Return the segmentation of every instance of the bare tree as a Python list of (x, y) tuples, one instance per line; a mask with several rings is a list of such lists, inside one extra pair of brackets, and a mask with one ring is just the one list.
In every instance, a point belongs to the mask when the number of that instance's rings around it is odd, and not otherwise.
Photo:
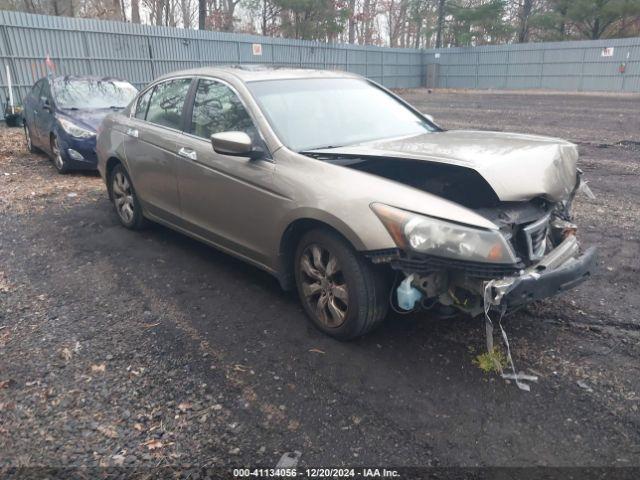
[(181, 8), (183, 27), (189, 29), (192, 27), (193, 15), (192, 3), (191, 0), (181, 0)]
[(438, 2), (437, 15), (436, 48), (442, 48), (442, 41), (443, 37), (445, 20), (446, 8), (446, 0), (439, 0)]
[(518, 42), (523, 43), (528, 41), (529, 33), (529, 24), (530, 18), (532, 14), (533, 4), (533, 0), (522, 0), (519, 5), (518, 20)]
[(139, 0), (131, 0), (131, 22), (133, 23), (137, 23), (137, 24), (141, 23), (140, 14), (140, 7)]
[(74, 15), (73, 0), (53, 0), (52, 4), (53, 8), (53, 13), (57, 16), (64, 16), (73, 17)]
[(205, 0), (198, 0), (198, 28), (201, 30), (205, 30), (206, 26), (207, 10), (207, 1)]

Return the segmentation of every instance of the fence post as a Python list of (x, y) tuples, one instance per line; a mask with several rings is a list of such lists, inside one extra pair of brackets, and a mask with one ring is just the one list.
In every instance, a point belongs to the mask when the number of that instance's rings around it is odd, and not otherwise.
[(546, 49), (543, 45), (542, 48), (542, 55), (540, 63), (540, 67), (539, 80), (538, 88), (542, 88), (543, 81), (543, 74), (545, 62), (545, 53)]
[(507, 47), (506, 51), (507, 55), (506, 66), (505, 78), (505, 82), (503, 86), (504, 89), (508, 89), (510, 70), (510, 51)]
[[(10, 43), (5, 24), (0, 25), (2, 37), (6, 48), (6, 60), (9, 66), (11, 72), (12, 80), (12, 84), (17, 86), (18, 85), (17, 71), (15, 66), (15, 62), (12, 45)], [(22, 95), (21, 88), (17, 87), (16, 90), (17, 94), (14, 98), (14, 104), (21, 103), (22, 101)], [(9, 96), (9, 85), (5, 85), (6, 90), (6, 94), (5, 98)], [(2, 112), (2, 116), (4, 116), (4, 112)], [(4, 71), (4, 64), (2, 68)]]
[(365, 77), (368, 78), (369, 78), (368, 71), (368, 50), (366, 45), (365, 44), (363, 51), (364, 49), (365, 57)]
[(480, 52), (476, 52), (475, 72), (475, 83), (474, 88), (478, 90), (479, 82), (478, 76), (479, 74), (480, 53)]
[(345, 49), (345, 71), (348, 72), (349, 70), (349, 53), (352, 47), (351, 48), (351, 44), (349, 47)]
[(154, 61), (153, 56), (152, 48), (149, 35), (146, 36), (148, 50), (148, 54), (150, 65), (151, 72), (151, 76), (152, 78), (148, 81), (154, 80), (156, 77)]
[(582, 48), (582, 54), (581, 63), (580, 76), (578, 86), (578, 91), (583, 91), (584, 85), (584, 68), (585, 64), (586, 48)]
[(89, 73), (92, 75), (96, 74), (95, 70), (94, 65), (93, 59), (89, 53), (88, 39), (86, 33), (86, 31), (81, 31), (81, 35), (83, 46), (83, 50), (85, 57), (88, 62), (89, 69)]

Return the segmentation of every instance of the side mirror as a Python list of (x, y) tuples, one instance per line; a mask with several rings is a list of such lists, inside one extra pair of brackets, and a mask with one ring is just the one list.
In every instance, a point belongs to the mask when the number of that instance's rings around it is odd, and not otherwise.
[(51, 105), (48, 99), (46, 98), (43, 99), (43, 104), (42, 109), (51, 112)]
[(247, 157), (253, 160), (263, 157), (265, 153), (263, 149), (254, 145), (250, 137), (245, 132), (235, 131), (230, 131), (226, 132), (222, 132), (211, 135), (211, 143), (214, 151), (220, 154), (234, 156)]

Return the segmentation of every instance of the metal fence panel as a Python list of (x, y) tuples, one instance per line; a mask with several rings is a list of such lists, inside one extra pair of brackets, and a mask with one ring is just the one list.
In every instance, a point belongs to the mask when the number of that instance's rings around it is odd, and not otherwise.
[(424, 65), (439, 64), (439, 71), (437, 86), (445, 88), (544, 89), (578, 91), (640, 92), (640, 38), (575, 41), (455, 48), (424, 50)]
[(640, 92), (640, 38), (572, 42), (559, 42), (424, 50), (336, 44), (220, 32), (192, 30), (104, 21), (27, 14), (19, 12), (0, 11), (0, 60), (4, 64), (0, 70), (0, 85), (7, 96), (7, 83), (4, 65), (8, 64), (13, 78), (15, 99), (20, 102), (36, 79), (46, 75), (45, 59), (48, 55), (56, 65), (56, 74), (88, 74), (126, 78), (139, 88), (162, 74), (176, 70), (208, 65), (237, 64), (265, 64), (295, 67), (336, 69), (361, 74), (390, 88), (409, 88), (425, 86), (425, 73), (429, 67), (437, 64), (435, 86), (453, 88), (540, 89)]
[[(46, 75), (45, 59), (48, 55), (54, 63), (58, 74), (90, 74), (125, 78), (140, 87), (162, 74), (176, 70), (206, 65), (239, 64), (266, 64), (295, 67), (339, 69), (365, 75), (389, 87), (417, 87), (423, 84), (422, 51), (415, 49), (394, 49), (353, 45), (337, 45), (325, 43), (219, 32), (191, 30), (103, 21), (27, 14), (19, 12), (0, 11), (0, 60), (11, 68), (16, 96), (19, 102), (38, 78)], [(3, 70), (0, 76), (0, 85), (6, 93), (7, 82)], [(256, 50), (253, 44), (260, 44), (260, 49)]]

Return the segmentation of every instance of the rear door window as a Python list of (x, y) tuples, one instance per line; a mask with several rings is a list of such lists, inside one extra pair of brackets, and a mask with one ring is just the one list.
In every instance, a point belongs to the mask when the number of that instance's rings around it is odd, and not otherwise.
[(146, 120), (152, 123), (176, 129), (181, 129), (182, 125), (182, 112), (190, 85), (192, 79), (175, 79), (156, 85), (150, 100), (146, 116)]

